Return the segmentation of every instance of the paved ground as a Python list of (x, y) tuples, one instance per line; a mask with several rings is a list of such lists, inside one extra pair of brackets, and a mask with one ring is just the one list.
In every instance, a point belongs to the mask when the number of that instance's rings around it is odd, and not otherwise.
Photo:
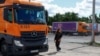
[[(47, 37), (48, 37), (49, 43), (49, 50), (50, 51), (41, 53), (38, 55), (36, 56), (100, 56), (100, 47), (90, 46), (89, 46), (85, 44), (81, 44), (79, 43), (90, 42), (91, 38), (91, 36), (72, 36), (64, 35), (62, 38), (61, 46), (62, 50), (59, 52), (57, 52), (55, 47), (54, 40), (54, 34), (49, 33)], [(100, 36), (95, 36), (96, 38), (96, 42), (99, 42), (100, 44)]]
[[(54, 36), (54, 34), (50, 34), (48, 35), (49, 41), (49, 51), (45, 53), (40, 53), (40, 56), (100, 56), (100, 47), (90, 46), (83, 44), (78, 44), (80, 43), (89, 42), (91, 40), (91, 36), (68, 36), (64, 35), (62, 39), (61, 46), (62, 50), (60, 52), (56, 52), (56, 50), (55, 45), (53, 40)], [(99, 40), (100, 40), (100, 38), (99, 38), (100, 36), (97, 36), (96, 37), (96, 41), (99, 42), (100, 42)], [(72, 42), (73, 42), (73, 43), (72, 44)]]

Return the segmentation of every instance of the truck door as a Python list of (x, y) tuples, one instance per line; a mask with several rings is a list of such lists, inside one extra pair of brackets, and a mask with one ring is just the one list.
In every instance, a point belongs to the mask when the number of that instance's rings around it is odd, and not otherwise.
[(3, 33), (5, 28), (4, 27), (4, 23), (1, 19), (0, 22), (0, 33)]
[(8, 26), (9, 25), (7, 24), (12, 22), (12, 9), (5, 8), (2, 14), (4, 14), (3, 18), (4, 19), (0, 20), (0, 32), (5, 32)]

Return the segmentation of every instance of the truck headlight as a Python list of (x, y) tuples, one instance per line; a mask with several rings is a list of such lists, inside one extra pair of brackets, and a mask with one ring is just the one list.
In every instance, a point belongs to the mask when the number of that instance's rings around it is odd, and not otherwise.
[(23, 45), (20, 41), (16, 40), (14, 40), (15, 45), (18, 46), (22, 47)]
[(44, 44), (44, 45), (48, 43), (48, 42), (47, 38), (43, 44)]

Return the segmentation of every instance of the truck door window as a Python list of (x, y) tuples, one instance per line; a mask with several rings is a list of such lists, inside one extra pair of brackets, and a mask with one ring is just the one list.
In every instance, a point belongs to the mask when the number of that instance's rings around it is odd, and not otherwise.
[(12, 22), (12, 9), (5, 9), (4, 12), (4, 19), (9, 22)]
[(0, 0), (0, 4), (3, 4), (5, 1), (6, 0)]

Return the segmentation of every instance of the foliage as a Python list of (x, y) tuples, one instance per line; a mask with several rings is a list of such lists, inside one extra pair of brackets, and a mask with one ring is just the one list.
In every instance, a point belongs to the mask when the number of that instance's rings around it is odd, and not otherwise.
[[(52, 22), (59, 22), (72, 21), (80, 21), (90, 23), (92, 22), (91, 16), (87, 17), (79, 17), (77, 13), (72, 12), (68, 12), (64, 14), (60, 14), (58, 13), (52, 17), (49, 17), (49, 19), (48, 24), (51, 25), (52, 25)], [(95, 22), (100, 23), (100, 14), (98, 17), (95, 13)]]

